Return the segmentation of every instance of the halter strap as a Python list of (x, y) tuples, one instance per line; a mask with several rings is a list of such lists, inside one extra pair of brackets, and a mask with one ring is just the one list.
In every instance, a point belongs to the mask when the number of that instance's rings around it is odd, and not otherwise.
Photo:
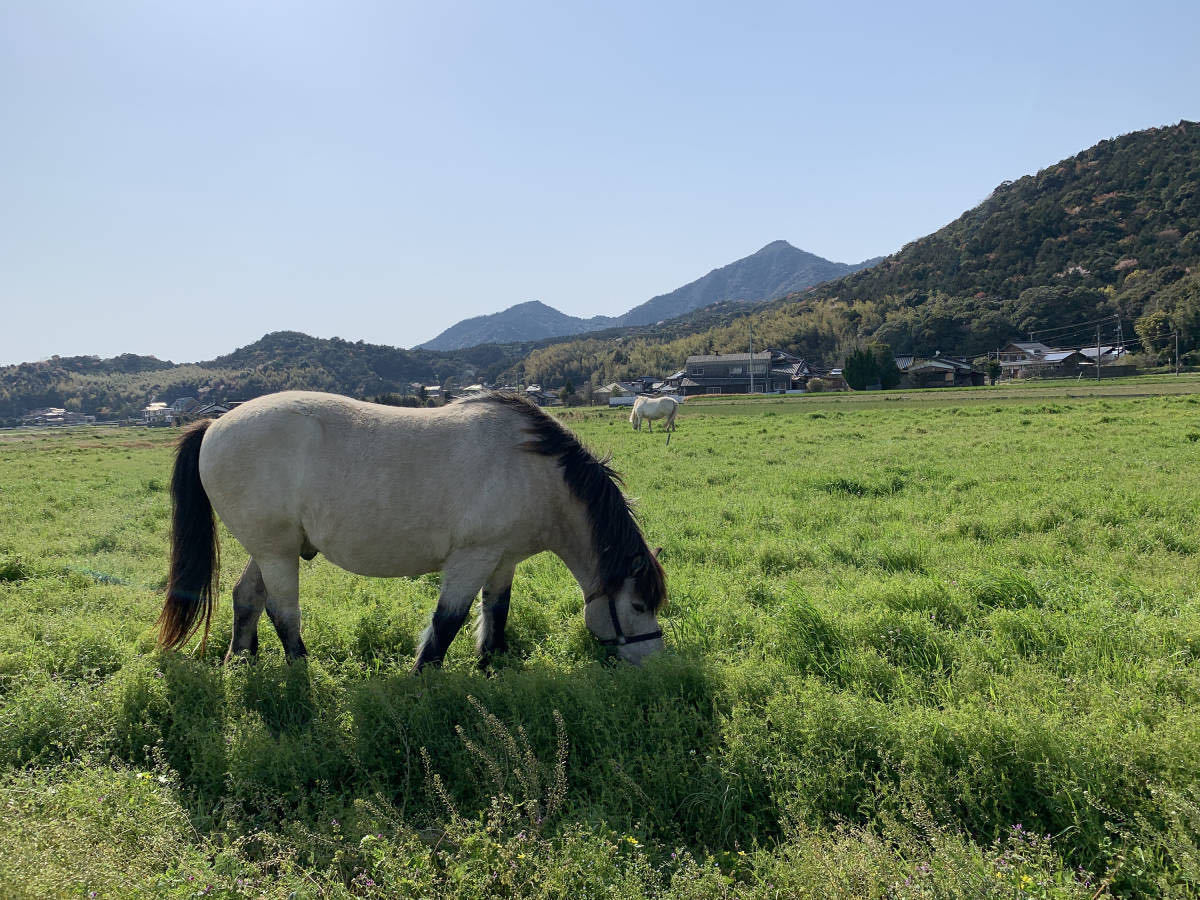
[[(620, 646), (633, 643), (637, 643), (661, 638), (663, 634), (661, 629), (634, 636), (626, 636), (620, 624), (616, 609), (615, 598), (612, 594), (608, 594), (608, 608), (615, 635), (613, 638), (603, 639), (597, 638), (598, 642), (605, 646)], [(597, 591), (585, 597), (585, 607), (598, 597), (606, 595), (604, 591)]]

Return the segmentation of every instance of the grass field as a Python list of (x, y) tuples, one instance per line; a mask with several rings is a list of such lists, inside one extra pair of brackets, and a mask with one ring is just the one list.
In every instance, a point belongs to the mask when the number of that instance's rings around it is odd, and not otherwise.
[(1007, 897), (1200, 896), (1200, 380), (1188, 377), (1006, 389), (687, 404), (674, 439), (631, 431), (618, 410), (566, 411), (564, 420), (624, 472), (652, 546), (662, 544), (672, 600), (663, 618), (670, 652), (642, 669), (606, 665), (582, 624), (580, 591), (557, 559), (537, 557), (518, 569), (509, 633), (513, 648), (489, 678), (475, 670), (471, 641), (461, 635), (443, 670), (409, 676), (415, 643), (437, 596), (437, 579), (371, 580), (344, 574), (319, 558), (301, 569), (308, 662), (288, 667), (264, 618), (261, 662), (225, 670), (219, 663), (230, 634), (230, 589), (245, 556), (225, 535), (222, 600), (206, 657), (157, 653), (151, 637), (165, 575), (171, 433), (130, 429), (0, 433), (0, 896), (487, 897)]

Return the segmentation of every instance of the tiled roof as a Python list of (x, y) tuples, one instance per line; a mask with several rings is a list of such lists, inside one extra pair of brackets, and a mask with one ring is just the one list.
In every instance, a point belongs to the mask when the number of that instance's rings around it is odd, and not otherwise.
[(1050, 351), (1051, 348), (1040, 342), (1018, 342), (1014, 341), (1009, 344), (1018, 348), (1023, 351), (1030, 353), (1039, 355)]
[(962, 358), (938, 355), (933, 357), (917, 358), (908, 370), (915, 371), (931, 367), (944, 370), (974, 371), (974, 366)]
[[(750, 360), (750, 354), (746, 353), (738, 353), (736, 354), (696, 355), (687, 357), (687, 364), (717, 362), (746, 362)], [(762, 351), (754, 354), (753, 359), (757, 361), (760, 360), (769, 360), (772, 355), (770, 351)]]

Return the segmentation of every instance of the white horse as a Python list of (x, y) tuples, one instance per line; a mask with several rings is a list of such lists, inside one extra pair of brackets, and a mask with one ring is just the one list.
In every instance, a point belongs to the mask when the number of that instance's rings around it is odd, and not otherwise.
[(219, 567), (213, 510), (252, 556), (234, 589), (234, 627), (227, 658), (258, 651), (257, 624), (265, 607), (290, 660), (307, 654), (300, 634), (299, 561), (320, 553), (345, 570), (368, 576), (411, 576), (442, 570), (441, 595), (414, 667), (440, 663), (481, 587), (484, 594), (476, 638), (481, 665), (507, 647), (504, 634), (514, 570), (519, 562), (546, 549), (560, 556), (585, 592), (585, 623), (596, 638), (633, 663), (664, 647), (656, 613), (666, 599), (665, 578), (655, 550), (651, 553), (618, 485), (619, 476), (586, 450), (572, 433), (527, 400), (512, 394), (489, 394), (430, 410), (390, 407), (314, 392), (284, 392), (249, 401), (218, 420), (197, 422), (180, 439), (171, 488), (174, 507), (168, 594), (159, 621), (159, 644), (170, 649), (183, 645), (202, 625), (207, 640)]
[(652, 421), (666, 418), (664, 429), (669, 432), (675, 430), (675, 419), (679, 404), (675, 398), (668, 396), (653, 398), (639, 395), (634, 403), (629, 420), (635, 430), (640, 430), (641, 424), (643, 420), (647, 422), (648, 429), (652, 432)]

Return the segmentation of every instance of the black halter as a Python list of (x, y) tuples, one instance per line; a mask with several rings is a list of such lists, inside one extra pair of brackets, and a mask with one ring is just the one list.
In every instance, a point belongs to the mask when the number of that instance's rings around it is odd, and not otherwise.
[[(608, 594), (608, 607), (615, 634), (613, 638), (603, 639), (597, 638), (598, 642), (605, 646), (619, 646), (662, 638), (663, 634), (661, 629), (639, 635), (627, 637), (624, 633), (619, 621), (616, 609), (615, 598), (612, 594)], [(589, 595), (585, 599), (585, 607), (598, 597), (606, 595), (603, 590)]]

